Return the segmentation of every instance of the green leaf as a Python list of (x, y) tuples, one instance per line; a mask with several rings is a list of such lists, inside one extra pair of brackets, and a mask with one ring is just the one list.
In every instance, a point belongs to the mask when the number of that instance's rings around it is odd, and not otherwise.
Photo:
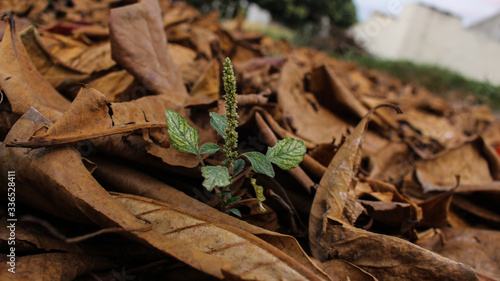
[(225, 116), (214, 112), (211, 112), (210, 114), (211, 118), (210, 123), (213, 128), (224, 138), (225, 138), (225, 132), (227, 124), (227, 120)]
[(275, 146), (268, 149), (266, 156), (270, 161), (278, 166), (282, 169), (286, 170), (297, 167), (302, 161), (304, 156), (306, 152), (306, 147), (302, 141), (291, 138), (285, 138), (276, 142)]
[(239, 196), (234, 196), (236, 197), (232, 197), (228, 199), (226, 203), (228, 206), (236, 203), (240, 201), (241, 199), (241, 197)]
[(227, 168), (222, 166), (205, 166), (207, 167), (202, 167), (201, 172), (202, 170), (202, 175), (205, 179), (202, 184), (208, 191), (212, 191), (214, 187), (223, 187), (231, 184), (229, 173)]
[(202, 145), (200, 149), (200, 154), (212, 154), (218, 151), (220, 148), (217, 144), (213, 143), (206, 143)]
[(226, 195), (226, 198), (229, 198), (227, 199), (231, 198), (232, 194), (231, 196), (232, 192), (229, 190), (222, 190), (221, 192), (220, 190), (220, 195)]
[(256, 198), (258, 202), (260, 210), (263, 212), (267, 211), (266, 210), (262, 204), (262, 202), (266, 200), (265, 196), (264, 195), (264, 188), (261, 186), (256, 184), (256, 179), (252, 178), (250, 179), (251, 183), (254, 188), (256, 194)]
[(229, 209), (225, 212), (228, 214), (232, 213), (237, 216), (240, 217), (242, 216), (240, 211), (239, 210), (235, 208), (230, 208), (232, 209)]
[(265, 155), (259, 152), (248, 152), (243, 154), (248, 159), (249, 159), (252, 165), (253, 170), (258, 173), (261, 173), (267, 175), (273, 178), (275, 174), (271, 163)]
[(241, 172), (244, 167), (245, 163), (246, 162), (242, 159), (238, 159), (234, 161), (233, 166), (233, 176), (237, 175), (240, 171)]
[(194, 154), (199, 156), (198, 144), (200, 139), (199, 135), (196, 129), (189, 126), (188, 121), (184, 119), (181, 115), (172, 110), (168, 109), (166, 112), (166, 123), (169, 125), (167, 130), (169, 134), (171, 139), (171, 143), (174, 148), (180, 151)]

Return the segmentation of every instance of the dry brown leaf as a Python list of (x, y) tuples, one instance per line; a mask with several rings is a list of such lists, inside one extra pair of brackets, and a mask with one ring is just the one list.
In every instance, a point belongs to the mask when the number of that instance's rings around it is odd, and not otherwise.
[(47, 51), (43, 49), (43, 45), (40, 41), (40, 36), (37, 30), (34, 26), (31, 26), (20, 33), (20, 36), (24, 46), (33, 64), (36, 68), (51, 85), (57, 87), (63, 84), (72, 83), (83, 80), (89, 76), (84, 74), (83, 73), (71, 68), (56, 61)]
[(449, 209), (453, 196), (454, 190), (450, 190), (430, 198), (418, 204), (422, 211), (423, 216), (420, 222), (421, 225), (429, 227), (446, 227), (449, 223), (448, 217)]
[(69, 281), (94, 270), (109, 270), (117, 265), (104, 258), (88, 256), (88, 255), (64, 253), (47, 253), (41, 254), (16, 257), (15, 266), (15, 275), (7, 270), (10, 268), (6, 255), (0, 255), (0, 280), (13, 281), (24, 281), (28, 280), (33, 281), (60, 280)]
[(399, 117), (400, 122), (403, 121), (407, 123), (423, 137), (425, 143), (429, 143), (433, 140), (437, 141), (441, 145), (446, 148), (456, 147), (463, 143), (466, 139), (463, 132), (454, 127), (447, 118), (433, 114), (424, 112), (417, 109), (412, 109), (405, 111), (405, 115)]
[(389, 142), (375, 153), (369, 156), (373, 167), (370, 173), (370, 177), (376, 179), (389, 179), (398, 180), (414, 170), (414, 167), (419, 159), (417, 157), (411, 150), (407, 144), (402, 142), (396, 142)]
[[(414, 223), (420, 221), (422, 218), (422, 210), (413, 200), (402, 194), (398, 190), (394, 185), (380, 180), (378, 180), (363, 178), (362, 180), (367, 182), (372, 190), (379, 193), (388, 193), (392, 194), (392, 198), (391, 202), (397, 202), (407, 204), (409, 204), (411, 208), (411, 221)], [(358, 187), (356, 186), (356, 192)]]
[(346, 123), (321, 105), (311, 104), (304, 94), (304, 85), (303, 80), (305, 74), (305, 70), (300, 68), (296, 61), (288, 60), (283, 67), (279, 83), (278, 92), (278, 104), (282, 107), (284, 116), (291, 120), (291, 124), (297, 131), (297, 135), (304, 139), (312, 141), (316, 143), (325, 143), (331, 141), (333, 137), (340, 137), (347, 127)]
[(219, 62), (214, 58), (208, 65), (203, 73), (198, 79), (193, 86), (189, 94), (193, 96), (198, 95), (205, 95), (209, 96), (213, 100), (219, 100), (220, 80), (220, 67)]
[[(51, 251), (75, 253), (82, 254), (83, 252), (82, 248), (76, 244), (69, 244), (62, 240), (37, 234), (29, 231), (30, 230), (24, 228), (20, 221), (16, 225), (15, 230), (16, 236), (15, 238), (16, 254), (21, 253), (25, 254), (30, 253), (35, 253), (43, 250), (48, 252)], [(1, 247), (2, 252), (6, 253), (9, 249), (8, 242), (10, 235), (10, 228), (7, 228), (8, 223), (4, 219), (0, 224), (0, 240), (5, 247)]]
[(340, 224), (337, 222), (329, 219), (325, 226), (325, 233), (322, 245), (329, 256), (347, 261), (365, 270), (380, 280), (465, 280), (479, 280), (474, 272), (470, 267), (443, 257), (399, 238), (373, 233), (352, 227), (346, 224)]
[[(91, 139), (91, 145), (111, 154), (152, 165), (159, 165), (163, 162), (169, 165), (191, 168), (198, 166), (199, 161), (195, 155), (183, 153), (169, 146), (169, 139), (164, 120), (165, 109), (174, 109), (182, 115), (187, 116), (185, 110), (172, 104), (169, 98), (164, 96), (147, 96), (134, 101), (109, 104), (102, 94), (92, 89), (84, 88), (71, 106), (71, 110), (58, 122), (45, 131), (45, 129), (38, 131), (39, 136), (35, 136), (30, 142), (17, 140), (8, 143), (12, 145), (28, 147), (41, 147), (66, 144), (77, 141)], [(209, 124), (205, 124), (203, 128), (192, 124), (200, 133), (201, 144), (208, 142), (214, 142), (214, 135)], [(129, 133), (139, 129), (146, 129), (150, 130), (141, 136), (134, 135)]]
[(398, 227), (401, 229), (407, 225), (412, 218), (411, 205), (407, 203), (391, 202), (383, 202), (363, 200), (358, 200), (357, 202), (361, 203), (365, 209), (368, 215), (376, 221), (382, 223), (387, 226), (392, 227)]
[(0, 69), (0, 85), (9, 101), (13, 112), (21, 115), (25, 113), (30, 107), (34, 107), (52, 121), (56, 121), (69, 106), (70, 102), (57, 92), (47, 80), (45, 80), (32, 63), (26, 51), (18, 34), (15, 31), (14, 26), (11, 21), (6, 30), (0, 46), (0, 63), (2, 66)]
[(82, 88), (80, 92), (69, 108), (63, 115), (60, 120), (50, 127), (45, 127), (35, 132), (35, 136), (28, 142), (19, 142), (15, 140), (11, 143), (14, 145), (28, 147), (39, 147), (68, 144), (83, 140), (123, 133), (131, 132), (139, 129), (150, 128), (157, 128), (166, 127), (165, 124), (142, 122), (141, 123), (129, 122), (122, 123), (111, 115), (107, 100), (104, 95), (94, 89)]
[(500, 232), (496, 231), (476, 229), (444, 228), (442, 232), (427, 240), (418, 242), (418, 244), (425, 248), (456, 261), (464, 263), (470, 266), (477, 272), (500, 281), (500, 269), (499, 265), (500, 255), (500, 246), (498, 242), (500, 239)]
[[(320, 103), (330, 110), (330, 111), (335, 113), (342, 112), (348, 115), (353, 115), (359, 118), (363, 118), (369, 111), (369, 109), (365, 107), (347, 87), (337, 74), (335, 72), (329, 64), (323, 64), (321, 67), (317, 68), (312, 71), (310, 84), (311, 90), (315, 95)], [(376, 123), (380, 125), (384, 123), (376, 116), (372, 117)]]
[[(114, 194), (114, 198), (123, 205), (133, 214), (140, 219), (146, 221), (152, 226), (152, 230), (159, 234), (155, 239), (162, 239), (171, 242), (175, 240), (175, 244), (191, 250), (200, 264), (204, 258), (208, 264), (212, 264), (210, 268), (201, 268), (206, 272), (221, 278), (223, 275), (237, 277), (243, 279), (270, 280), (323, 280), (307, 268), (276, 248), (240, 229), (233, 227), (211, 218), (195, 214), (183, 209), (164, 203), (145, 198), (123, 194)], [(219, 269), (221, 273), (215, 275)], [(153, 245), (159, 242), (152, 241)], [(212, 259), (212, 263), (207, 262)], [(213, 259), (217, 260), (216, 264)]]
[(206, 28), (187, 23), (182, 23), (167, 30), (167, 36), (169, 40), (175, 43), (183, 45), (192, 47), (200, 56), (210, 61), (213, 57), (212, 50), (212, 46), (218, 45), (218, 37), (212, 32)]
[(335, 281), (342, 281), (346, 280), (355, 281), (377, 281), (379, 280), (369, 273), (353, 264), (343, 260), (337, 259), (333, 259), (322, 263), (317, 262), (321, 268)]
[(46, 32), (41, 34), (39, 40), (40, 46), (44, 51), (48, 53), (56, 60), (62, 64), (70, 68), (83, 73), (90, 74), (99, 71), (109, 69), (117, 63), (111, 58), (111, 48), (109, 42), (106, 41), (99, 43), (88, 45), (78, 40), (59, 34)]
[(343, 216), (345, 212), (358, 215), (361, 213), (357, 209), (355, 204), (349, 209), (346, 208), (349, 198), (353, 199), (355, 195), (349, 196), (349, 191), (355, 187), (357, 170), (361, 160), (361, 147), (373, 110), (361, 120), (361, 121), (353, 131), (346, 139), (344, 143), (339, 149), (330, 163), (324, 175), (319, 184), (311, 209), (309, 221), (309, 240), (313, 256), (321, 261), (327, 260), (327, 251), (321, 245), (325, 229), (327, 218), (340, 221), (345, 219)]
[(435, 191), (447, 191), (456, 185), (455, 176), (459, 174), (461, 183), (465, 184), (482, 183), (488, 183), (493, 181), (488, 161), (481, 153), (480, 146), (482, 145), (476, 141), (467, 143), (460, 147), (449, 151), (437, 158), (420, 162), (415, 171), (415, 175), (418, 182), (421, 186), (424, 193)]
[(105, 95), (107, 100), (111, 102), (120, 102), (133, 100), (141, 97), (146, 95), (146, 91), (140, 86), (136, 85), (134, 77), (125, 70), (111, 72), (88, 83), (88, 87), (93, 88), (97, 90)]
[(162, 12), (164, 13), (163, 22), (164, 27), (167, 28), (172, 25), (182, 22), (187, 21), (192, 21), (200, 16), (200, 12), (196, 9), (185, 2), (167, 2), (161, 1), (160, 4), (161, 4)]
[(110, 21), (110, 36), (113, 60), (115, 60), (138, 80), (146, 89), (158, 94), (166, 94), (175, 102), (181, 103), (185, 101), (188, 95), (183, 83), (180, 75), (168, 51), (165, 35), (162, 22), (161, 11), (157, 0), (146, 0), (139, 3), (111, 10)]

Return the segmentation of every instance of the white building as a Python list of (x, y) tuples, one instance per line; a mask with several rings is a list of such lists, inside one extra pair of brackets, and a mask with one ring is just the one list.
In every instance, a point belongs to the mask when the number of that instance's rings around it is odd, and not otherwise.
[(381, 14), (373, 14), (371, 18), (365, 22), (353, 26), (349, 31), (352, 36), (372, 54), (380, 58), (397, 60), (408, 60), (420, 63), (436, 65), (450, 69), (470, 78), (483, 81), (489, 81), (494, 84), (500, 85), (500, 42), (477, 32), (463, 28), (460, 18), (421, 4), (411, 4), (405, 7), (398, 19), (390, 16)]
[(473, 31), (477, 33), (480, 33), (486, 36), (497, 40), (500, 41), (500, 12), (488, 18), (474, 24), (469, 27), (469, 30)]
[(250, 3), (248, 7), (246, 19), (248, 22), (261, 24), (266, 25), (270, 24), (272, 19), (270, 12), (264, 9), (260, 8), (261, 7), (254, 3)]

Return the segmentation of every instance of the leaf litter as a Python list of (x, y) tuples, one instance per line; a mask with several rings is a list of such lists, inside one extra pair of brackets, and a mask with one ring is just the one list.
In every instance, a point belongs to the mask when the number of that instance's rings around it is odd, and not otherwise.
[[(12, 1), (0, 4), (0, 11), (13, 10), (13, 14), (4, 13), (0, 47), (1, 129), (1, 174), (16, 170), (16, 209), (19, 213), (15, 276), (8, 272), (8, 227), (0, 228), (2, 280), (88, 280), (97, 276), (115, 278), (118, 273), (147, 280), (197, 280), (201, 279), (242, 280), (500, 280), (499, 241), (500, 160), (495, 150), (500, 145), (499, 124), (486, 106), (462, 106), (444, 101), (425, 89), (306, 48), (297, 49), (258, 33), (222, 27), (216, 13), (204, 15), (182, 2), (147, 0), (138, 2), (74, 1), (74, 5), (49, 7), (43, 3)], [(238, 160), (234, 168), (241, 172), (230, 194), (242, 200), (233, 206), (242, 214), (241, 220), (224, 213), (218, 199), (205, 189), (198, 156), (215, 168), (224, 160), (214, 143), (222, 143), (210, 123), (220, 112), (222, 61), (228, 55), (233, 61), (238, 83), (240, 153), (248, 157)], [(295, 151), (294, 157), (306, 153), (300, 166), (288, 171), (276, 170), (275, 180), (262, 175), (252, 181), (245, 170), (239, 170), (256, 155), (269, 155), (270, 165), (287, 166), (288, 161), (274, 145), (291, 146), (290, 137), (303, 141), (307, 150)], [(181, 153), (174, 148), (184, 145), (181, 139), (171, 139), (165, 120), (165, 110), (182, 116), (200, 134), (198, 155)], [(0, 178), (2, 191), (8, 193), (6, 176)], [(397, 115), (380, 105), (388, 105), (404, 112)], [(5, 221), (7, 203), (0, 208)], [(270, 174), (273, 167), (257, 167)], [(35, 25), (23, 31), (28, 21)], [(215, 124), (222, 133), (225, 125)]]

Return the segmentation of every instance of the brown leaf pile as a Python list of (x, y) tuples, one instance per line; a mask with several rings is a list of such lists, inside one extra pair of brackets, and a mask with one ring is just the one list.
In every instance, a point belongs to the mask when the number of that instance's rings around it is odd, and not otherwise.
[[(260, 34), (222, 28), (217, 13), (204, 15), (182, 2), (159, 1), (71, 0), (72, 6), (52, 1), (1, 1), (4, 23), (0, 27), (0, 86), (3, 100), (0, 106), (1, 205), (0, 238), (0, 280), (191, 280), (500, 280), (500, 160), (495, 149), (500, 143), (499, 126), (488, 107), (466, 103), (453, 105), (421, 88), (306, 48), (298, 49)], [(266, 212), (261, 212), (249, 179), (242, 177), (232, 187), (233, 195), (244, 198), (234, 206), (242, 212), (242, 220), (221, 213), (218, 198), (204, 190), (197, 158), (172, 148), (164, 119), (166, 108), (182, 114), (200, 133), (200, 144), (220, 141), (209, 123), (209, 112), (221, 111), (221, 63), (227, 55), (233, 60), (238, 82), (240, 152), (261, 151), (285, 136), (303, 140), (309, 150), (299, 168), (277, 172), (275, 179), (257, 175), (258, 184), (264, 186)], [(9, 217), (16, 217), (15, 246), (10, 245)], [(204, 161), (217, 166), (223, 158), (219, 152)], [(15, 275), (8, 271), (13, 250), (15, 254)], [(15, 210), (8, 208), (8, 198), (15, 192)], [(8, 171), (16, 171), (14, 180), (8, 179)], [(16, 190), (7, 188), (14, 181)]]

